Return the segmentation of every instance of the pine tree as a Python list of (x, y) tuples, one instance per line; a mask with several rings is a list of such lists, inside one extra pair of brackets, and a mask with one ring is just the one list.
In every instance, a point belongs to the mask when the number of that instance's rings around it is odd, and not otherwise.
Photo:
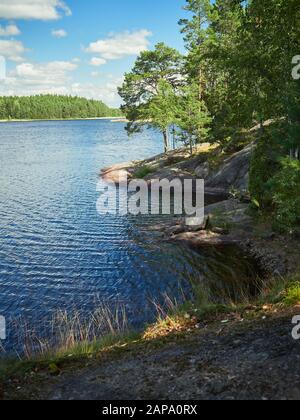
[[(130, 122), (127, 126), (127, 130), (129, 134), (140, 132), (144, 126), (161, 126), (161, 117), (152, 103), (162, 102), (163, 93), (162, 82), (164, 82), (175, 91), (183, 84), (182, 71), (182, 57), (177, 50), (169, 47), (160, 42), (153, 51), (145, 51), (140, 54), (135, 63), (134, 67), (131, 72), (125, 75), (125, 80), (121, 88), (119, 88), (119, 93), (124, 102), (122, 110)], [(165, 151), (169, 150), (168, 131), (167, 126), (162, 129)]]
[(198, 143), (204, 143), (207, 139), (209, 132), (209, 127), (212, 120), (209, 114), (204, 101), (199, 99), (198, 84), (194, 83), (186, 86), (182, 90), (180, 96), (178, 97), (176, 111), (176, 125), (180, 128), (179, 137), (185, 143), (189, 145), (191, 154), (193, 153), (194, 146)]

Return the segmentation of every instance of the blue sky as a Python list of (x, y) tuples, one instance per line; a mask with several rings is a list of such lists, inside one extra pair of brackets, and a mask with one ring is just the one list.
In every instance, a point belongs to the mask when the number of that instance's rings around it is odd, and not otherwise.
[(57, 93), (74, 94), (101, 99), (110, 105), (119, 105), (120, 100), (116, 92), (117, 86), (121, 83), (124, 72), (130, 70), (138, 53), (142, 50), (151, 48), (158, 42), (162, 41), (183, 51), (183, 44), (177, 23), (184, 14), (183, 10), (184, 0), (72, 0), (0, 0), (0, 55), (5, 56), (7, 63), (7, 76), (5, 80), (0, 80), (0, 94), (12, 94)]

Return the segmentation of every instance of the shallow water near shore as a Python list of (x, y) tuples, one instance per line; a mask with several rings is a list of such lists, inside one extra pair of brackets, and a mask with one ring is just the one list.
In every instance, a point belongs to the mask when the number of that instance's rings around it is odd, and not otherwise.
[[(164, 294), (182, 296), (182, 290), (189, 290), (189, 280), (218, 283), (247, 282), (256, 277), (256, 264), (237, 250), (197, 252), (178, 245), (164, 243), (149, 229), (157, 221), (158, 217), (100, 216), (95, 209), (98, 196), (96, 186), (100, 169), (115, 163), (146, 158), (162, 152), (162, 141), (158, 133), (149, 131), (129, 139), (124, 130), (124, 124), (102, 121), (69, 121), (18, 123), (10, 123), (0, 126), (0, 315), (5, 316), (7, 321), (21, 317), (38, 332), (57, 310), (78, 310), (87, 315), (95, 310), (100, 302), (113, 305), (120, 304), (126, 307), (129, 322), (135, 329), (154, 319), (153, 299), (162, 302)], [(7, 350), (19, 349), (17, 329), (12, 327), (7, 330), (8, 338), (3, 344)]]

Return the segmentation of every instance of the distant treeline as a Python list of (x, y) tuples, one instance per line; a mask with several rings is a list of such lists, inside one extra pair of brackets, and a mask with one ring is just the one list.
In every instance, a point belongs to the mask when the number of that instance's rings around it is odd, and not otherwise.
[(121, 111), (118, 109), (111, 109), (101, 101), (89, 100), (84, 98), (67, 96), (53, 95), (35, 95), (37, 96), (19, 97), (10, 96), (8, 97), (0, 97), (0, 120), (15, 119), (60, 119), (83, 118), (110, 117), (121, 116)]

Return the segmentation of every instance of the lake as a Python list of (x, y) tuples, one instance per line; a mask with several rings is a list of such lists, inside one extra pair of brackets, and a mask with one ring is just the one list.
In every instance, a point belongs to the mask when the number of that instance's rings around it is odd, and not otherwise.
[[(89, 315), (101, 301), (113, 305), (120, 303), (126, 307), (131, 326), (139, 327), (154, 317), (152, 300), (162, 300), (165, 293), (179, 295), (190, 277), (205, 279), (221, 272), (239, 278), (241, 271), (237, 268), (233, 272), (230, 259), (225, 263), (211, 255), (205, 256), (178, 246), (161, 243), (149, 229), (154, 219), (150, 217), (100, 216), (95, 209), (98, 196), (96, 186), (100, 169), (113, 163), (149, 157), (162, 152), (163, 146), (161, 136), (152, 130), (128, 139), (123, 124), (102, 120), (92, 121), (75, 121), (12, 123), (0, 124), (0, 314), (10, 320), (22, 317), (32, 327), (37, 329), (58, 310), (78, 310)], [(12, 328), (8, 330), (8, 338), (4, 344), (9, 348), (16, 346), (17, 331)]]

